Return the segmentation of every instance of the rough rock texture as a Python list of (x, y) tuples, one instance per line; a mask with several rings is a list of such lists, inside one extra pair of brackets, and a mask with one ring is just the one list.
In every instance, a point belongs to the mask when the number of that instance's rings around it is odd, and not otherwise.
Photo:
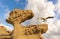
[(0, 39), (10, 39), (11, 37), (9, 34), (11, 33), (8, 33), (5, 27), (1, 26), (0, 27)]
[(8, 32), (7, 32), (5, 27), (1, 26), (0, 27), (0, 35), (3, 34), (8, 34)]
[(14, 26), (14, 30), (11, 36), (14, 38), (12, 39), (43, 39), (42, 34), (46, 32), (48, 28), (48, 25), (46, 24), (33, 25), (25, 26), (21, 25), (21, 23), (32, 18), (34, 15), (32, 11), (30, 10), (22, 10), (16, 9), (12, 11), (9, 16), (7, 20), (6, 18), (6, 21)]

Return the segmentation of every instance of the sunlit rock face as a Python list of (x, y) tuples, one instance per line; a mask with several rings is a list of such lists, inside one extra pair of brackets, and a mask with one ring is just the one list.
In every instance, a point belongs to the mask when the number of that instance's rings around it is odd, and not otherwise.
[(7, 32), (5, 27), (1, 26), (0, 27), (0, 35), (3, 34), (8, 34), (8, 32)]
[(0, 39), (10, 39), (11, 37), (9, 34), (11, 33), (8, 33), (5, 27), (4, 26), (0, 26)]
[(45, 34), (48, 28), (48, 25), (46, 24), (33, 25), (25, 26), (21, 25), (21, 23), (32, 18), (33, 18), (34, 15), (32, 11), (30, 10), (23, 10), (15, 9), (11, 12), (10, 13), (10, 14), (8, 18), (7, 17), (6, 21), (14, 26), (14, 31), (11, 32), (13, 32), (11, 36), (12, 36), (13, 39), (43, 39), (42, 35), (44, 32)]
[(27, 20), (32, 18), (34, 15), (32, 11), (30, 10), (25, 10), (13, 9), (15, 10), (11, 11), (9, 16), (7, 20), (5, 20), (9, 23), (13, 24), (15, 22), (13, 21), (17, 21), (21, 23)]

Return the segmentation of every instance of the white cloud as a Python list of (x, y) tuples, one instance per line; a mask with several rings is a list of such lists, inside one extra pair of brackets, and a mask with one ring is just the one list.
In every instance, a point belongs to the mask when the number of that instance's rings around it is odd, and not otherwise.
[[(28, 5), (27, 3), (26, 9), (30, 9), (33, 10), (34, 14), (37, 15), (41, 14), (43, 16), (41, 17), (53, 16), (55, 15), (54, 12), (55, 7), (53, 3), (51, 2), (47, 2), (47, 0), (34, 0), (32, 1), (28, 0)], [(36, 12), (37, 12), (37, 13), (36, 14)]]
[(56, 5), (56, 9), (58, 14), (60, 14), (60, 0), (58, 0), (57, 4)]
[(54, 10), (55, 8), (54, 4), (51, 2), (47, 2), (47, 0), (31, 0), (33, 1), (29, 0), (28, 1), (28, 3), (26, 7), (24, 8), (27, 9), (31, 9), (34, 13), (35, 16), (34, 16), (32, 20), (34, 20), (30, 22), (34, 24), (38, 23), (40, 22), (36, 21), (38, 17), (44, 17), (45, 18), (49, 16), (55, 16)]
[[(30, 23), (29, 24), (40, 24), (41, 23), (41, 19), (40, 22), (36, 19), (40, 17), (44, 17), (45, 18), (50, 16), (54, 16), (55, 18), (54, 19), (47, 19), (47, 22), (46, 23), (48, 24), (48, 30), (47, 33), (44, 34), (44, 36), (46, 39), (59, 39), (60, 35), (57, 35), (60, 34), (59, 31), (60, 31), (60, 21), (58, 21), (58, 19), (56, 19), (56, 17), (55, 17), (55, 12), (54, 12), (56, 8), (56, 6), (54, 5), (53, 2), (50, 2), (46, 0), (33, 0), (31, 1), (31, 0), (28, 0), (28, 3), (27, 6), (25, 7), (25, 9), (29, 9), (32, 10), (34, 12), (34, 17), (29, 21)], [(58, 5), (60, 6), (59, 4)], [(58, 9), (59, 9), (59, 8)], [(58, 33), (58, 34), (57, 34)]]
[[(47, 23), (48, 25), (48, 31), (43, 35), (45, 38), (46, 39), (60, 39), (60, 31), (59, 33), (60, 29), (60, 20), (56, 19), (54, 19), (54, 21), (51, 19), (46, 20), (49, 22)], [(48, 20), (49, 20), (50, 21), (48, 21)]]
[(56, 24), (58, 25), (56, 26), (60, 26), (60, 20), (57, 20)]
[(59, 30), (60, 32), (60, 20), (56, 19), (58, 20), (55, 22), (56, 27), (57, 25), (58, 32), (60, 35)]

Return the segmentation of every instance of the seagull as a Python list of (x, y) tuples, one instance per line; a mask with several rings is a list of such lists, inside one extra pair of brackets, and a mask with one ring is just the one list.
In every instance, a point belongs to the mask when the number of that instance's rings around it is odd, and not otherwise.
[(43, 17), (39, 18), (36, 19), (40, 20), (43, 20), (44, 23), (47, 19), (53, 18), (55, 18), (50, 16), (46, 18), (41, 18)]

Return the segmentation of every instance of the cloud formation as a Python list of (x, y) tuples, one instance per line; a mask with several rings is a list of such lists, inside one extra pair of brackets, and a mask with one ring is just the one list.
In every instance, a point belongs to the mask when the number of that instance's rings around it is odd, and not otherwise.
[[(46, 1), (48, 0), (34, 0), (32, 1), (28, 0), (28, 3), (25, 9), (30, 9), (34, 12), (34, 16), (35, 15), (33, 19), (31, 20), (34, 20), (30, 22), (35, 22), (32, 24), (36, 24), (37, 21), (36, 21), (38, 17), (44, 17), (45, 18), (51, 16), (55, 16), (54, 10), (55, 8), (54, 4), (51, 2)], [(39, 24), (39, 21), (38, 22)]]
[[(32, 22), (30, 23), (37, 24), (38, 21), (38, 23), (40, 22), (36, 19), (40, 17), (41, 17), (45, 18), (51, 16), (55, 16), (54, 10), (55, 8), (54, 4), (51, 2), (46, 1), (48, 0), (34, 0), (32, 1), (28, 0), (28, 3), (25, 9), (29, 9), (33, 11), (34, 12), (34, 16), (32, 20), (34, 21), (30, 21)], [(37, 20), (37, 21), (36, 22), (36, 20)]]
[[(42, 17), (53, 16), (55, 15), (54, 12), (55, 7), (53, 3), (51, 2), (47, 2), (47, 0), (34, 0), (32, 1), (28, 0), (28, 5), (27, 3), (26, 9), (30, 9), (33, 10), (34, 14), (38, 14), (40, 15), (41, 13)], [(37, 12), (38, 13), (36, 13), (36, 12)]]
[(56, 9), (58, 14), (60, 14), (60, 0), (58, 0), (57, 4), (56, 5)]
[[(53, 2), (46, 0), (31, 0), (33, 1), (29, 0), (28, 1), (28, 3), (26, 7), (25, 8), (25, 9), (29, 9), (33, 11), (35, 16), (29, 21), (27, 22), (30, 22), (29, 25), (32, 24), (37, 24), (44, 23), (48, 24), (48, 29), (47, 33), (43, 35), (46, 39), (59, 39), (60, 38), (60, 34), (59, 36), (60, 32), (59, 34), (60, 28), (58, 28), (60, 25), (60, 20), (56, 19), (57, 18), (54, 16), (56, 16), (55, 12), (53, 11), (58, 10), (56, 11), (60, 12), (60, 6), (59, 8), (60, 4), (59, 6), (60, 2), (60, 0), (59, 1), (59, 3), (57, 3), (58, 6), (55, 6), (53, 3)], [(42, 20), (37, 20), (37, 18), (41, 17), (45, 18), (50, 16), (52, 16), (56, 18), (50, 19), (46, 19), (48, 20), (45, 22), (40, 21)], [(58, 33), (58, 34), (57, 35), (57, 33)]]

